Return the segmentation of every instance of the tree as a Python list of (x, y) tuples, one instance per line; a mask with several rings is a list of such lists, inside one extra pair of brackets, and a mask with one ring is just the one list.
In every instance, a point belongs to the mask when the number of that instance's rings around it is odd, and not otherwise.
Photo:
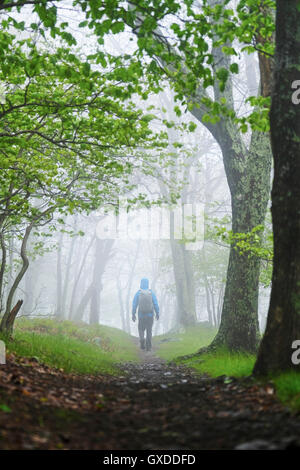
[[(238, 25), (234, 11), (226, 7), (228, 2), (217, 0), (208, 0), (201, 5), (197, 2), (160, 2), (159, 6), (142, 2), (129, 2), (129, 8), (117, 5), (110, 16), (112, 31), (121, 18), (130, 26), (137, 36), (137, 57), (146, 51), (152, 60), (149, 68), (156, 71), (158, 78), (166, 77), (176, 93), (176, 98), (181, 101), (199, 122), (203, 123), (216, 140), (222, 151), (225, 170), (231, 194), (232, 212), (232, 230), (236, 233), (248, 233), (256, 226), (263, 225), (269, 196), (271, 157), (268, 131), (268, 120), (266, 116), (271, 69), (269, 52), (271, 48), (273, 27), (268, 8), (261, 8), (253, 2), (239, 2)], [(219, 330), (212, 347), (225, 345), (231, 349), (256, 351), (259, 340), (258, 313), (258, 295), (260, 264), (259, 258), (254, 256), (250, 258), (239, 253), (232, 244), (230, 252), (221, 323)], [(231, 42), (237, 38), (244, 45), (249, 43), (249, 37), (255, 39), (259, 54), (263, 56), (261, 63), (261, 88), (262, 96), (251, 101), (256, 104), (263, 103), (263, 110), (255, 109), (247, 119), (237, 119), (234, 107), (232, 74), (238, 73), (238, 64), (231, 62), (231, 55), (238, 55)], [(103, 7), (96, 11), (90, 11), (91, 26), (95, 25), (108, 11)], [(247, 130), (247, 121), (253, 125), (250, 145), (246, 145), (241, 131)], [(170, 40), (164, 32), (165, 26), (162, 21), (168, 19)], [(208, 87), (212, 88), (213, 98), (206, 92)], [(256, 50), (252, 47), (247, 46), (247, 50)], [(210, 48), (208, 36), (212, 44)]]
[(272, 216), (274, 235), (274, 265), (273, 269), (271, 297), (265, 334), (262, 340), (253, 374), (260, 375), (298, 367), (291, 360), (293, 342), (300, 339), (300, 184), (300, 111), (299, 100), (293, 99), (293, 89), (299, 85), (300, 47), (300, 13), (298, 0), (285, 1), (277, 0), (276, 27), (276, 42), (274, 84), (270, 116), (271, 138), (274, 160), (274, 176), (272, 192)]
[[(202, 3), (185, 0), (184, 2), (168, 1), (150, 4), (143, 1), (131, 2), (129, 8), (122, 2), (106, 2), (102, 3), (77, 1), (73, 4), (81, 7), (86, 18), (81, 24), (94, 30), (100, 43), (108, 32), (117, 33), (124, 30), (127, 23), (137, 35), (137, 49), (131, 77), (132, 83), (142, 82), (143, 69), (159, 80), (166, 77), (175, 89), (177, 99), (184, 103), (197, 119), (204, 124), (218, 142), (223, 152), (224, 163), (232, 198), (233, 230), (239, 233), (251, 231), (253, 227), (263, 223), (269, 192), (270, 150), (268, 144), (268, 134), (259, 134), (257, 128), (266, 130), (266, 115), (268, 88), (267, 84), (270, 77), (269, 36), (272, 26), (266, 7), (273, 3), (265, 0), (259, 5), (252, 1), (240, 1), (236, 13), (227, 6), (228, 2), (217, 0), (206, 1)], [(255, 350), (258, 342), (257, 299), (260, 263), (258, 259), (244, 257), (239, 255), (232, 244), (230, 255), (221, 326), (214, 345), (224, 344), (234, 349)], [(260, 57), (262, 98), (252, 103), (263, 103), (262, 113), (256, 110), (246, 119), (237, 119), (234, 109), (232, 80), (229, 73), (238, 73), (238, 64), (231, 61), (230, 56), (238, 54), (231, 43), (237, 37), (241, 43), (252, 44), (248, 37), (256, 39), (255, 47), (249, 46), (248, 50), (259, 49)], [(57, 6), (41, 0), (33, 3), (45, 30), (49, 29), (52, 36), (59, 34), (72, 45), (74, 38), (57, 22)], [(247, 130), (247, 121), (254, 126), (250, 148), (246, 144), (239, 130)], [(164, 23), (165, 17), (170, 25), (169, 40), (159, 25)], [(29, 2), (11, 2), (9, 7), (25, 5)], [(212, 87), (213, 100), (206, 91), (206, 87)], [(143, 57), (145, 51), (152, 60), (145, 62)], [(103, 54), (98, 54), (98, 58), (103, 61)]]
[(65, 47), (50, 51), (38, 46), (31, 38), (19, 40), (9, 30), (1, 32), (1, 37), (6, 39), (10, 46), (2, 58), (0, 78), (5, 85), (5, 101), (1, 104), (0, 121), (1, 158), (0, 221), (2, 256), (0, 274), (0, 285), (3, 289), (3, 280), (7, 260), (5, 244), (12, 230), (17, 226), (23, 240), (20, 253), (22, 266), (8, 294), (4, 316), (0, 328), (5, 332), (15, 292), (27, 269), (29, 263), (26, 248), (30, 232), (35, 228), (51, 223), (55, 214), (62, 217), (68, 213), (93, 210), (104, 204), (112, 204), (117, 201), (119, 194), (132, 188), (128, 178), (132, 171), (134, 158), (141, 147), (152, 151), (161, 140), (156, 138), (150, 128), (151, 115), (139, 111), (130, 99), (133, 93), (142, 93), (142, 86), (126, 88), (126, 68), (120, 59), (111, 58), (111, 67), (105, 72), (99, 69), (97, 58), (92, 57), (88, 63)]
[[(170, 245), (175, 284), (176, 302), (176, 318), (179, 325), (186, 326), (190, 326), (196, 323), (195, 289), (194, 276), (191, 260), (191, 253), (186, 248), (186, 244), (182, 236), (177, 239), (176, 234), (177, 228), (175, 222), (174, 208), (170, 206)], [(191, 171), (191, 168), (196, 165), (199, 155), (194, 149), (190, 150), (180, 148), (175, 150), (174, 159), (174, 163), (170, 168), (170, 172), (169, 179), (172, 185), (176, 185), (177, 191), (179, 192), (180, 198), (176, 205), (176, 209), (180, 208), (182, 212), (181, 222), (183, 222), (185, 216), (184, 209), (184, 204), (193, 202), (196, 198), (196, 190), (192, 195), (192, 200), (188, 196), (188, 189)], [(159, 186), (162, 193), (165, 197), (169, 197), (169, 190), (166, 177), (162, 179), (158, 179)], [(169, 137), (169, 143), (175, 142), (175, 133), (172, 129), (168, 131)]]
[(99, 324), (100, 316), (100, 297), (103, 286), (102, 279), (106, 266), (108, 261), (111, 256), (111, 249), (115, 240), (103, 240), (96, 238), (95, 254), (94, 259), (94, 263), (93, 278), (92, 283), (93, 285), (91, 297), (90, 311), (89, 324)]

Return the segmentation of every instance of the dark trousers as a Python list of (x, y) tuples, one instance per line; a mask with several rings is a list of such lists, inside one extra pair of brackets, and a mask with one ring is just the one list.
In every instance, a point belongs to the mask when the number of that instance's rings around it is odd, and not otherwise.
[(146, 316), (144, 317), (140, 317), (138, 323), (138, 328), (141, 348), (144, 349), (145, 347), (145, 342), (144, 335), (146, 330), (146, 349), (149, 350), (151, 349), (152, 336), (153, 316)]

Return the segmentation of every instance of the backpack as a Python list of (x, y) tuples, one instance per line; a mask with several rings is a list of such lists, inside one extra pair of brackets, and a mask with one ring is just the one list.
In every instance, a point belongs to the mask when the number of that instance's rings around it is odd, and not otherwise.
[(150, 289), (146, 290), (142, 289), (140, 289), (139, 294), (139, 304), (138, 302), (139, 313), (145, 314), (154, 312), (153, 311), (153, 306), (152, 293)]

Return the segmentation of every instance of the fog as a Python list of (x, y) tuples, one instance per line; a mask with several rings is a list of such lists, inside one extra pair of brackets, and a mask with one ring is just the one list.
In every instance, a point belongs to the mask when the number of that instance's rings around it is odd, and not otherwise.
[[(36, 317), (40, 316), (107, 325), (122, 329), (133, 335), (137, 335), (137, 324), (131, 320), (133, 296), (139, 288), (141, 277), (149, 278), (151, 288), (156, 294), (161, 311), (160, 320), (154, 324), (154, 334), (159, 335), (198, 322), (208, 322), (216, 327), (220, 325), (229, 253), (229, 243), (219, 230), (229, 231), (231, 226), (231, 200), (221, 150), (213, 136), (186, 107), (176, 102), (174, 93), (167, 82), (162, 84), (162, 91), (143, 100), (136, 96), (135, 103), (141, 109), (153, 113), (158, 117), (151, 125), (154, 131), (164, 131), (169, 145), (162, 151), (139, 149), (139, 160), (133, 155), (126, 156), (134, 167), (125, 185), (119, 185), (114, 180), (112, 194), (98, 209), (72, 214), (54, 212), (51, 224), (40, 227), (31, 233), (27, 248), (29, 266), (13, 297), (25, 300), (18, 317)], [(244, 99), (256, 93), (260, 84), (257, 55), (240, 51), (238, 62), (241, 70), (233, 79), (234, 108), (240, 116), (247, 115), (251, 106)], [(2, 310), (20, 267), (21, 230), (13, 229), (6, 244), (8, 261), (3, 285)], [(77, 28), (83, 14), (67, 9), (60, 12), (60, 19), (69, 21), (77, 41), (76, 51), (84, 55), (93, 52), (98, 47), (95, 38), (86, 30)], [(121, 34), (106, 36), (103, 50), (116, 55), (125, 51), (135, 51), (136, 39), (128, 30)], [(269, 295), (269, 286), (261, 282), (259, 301), (259, 327), (264, 328)], [(119, 201), (123, 201), (123, 208), (129, 220), (127, 231), (120, 213)], [(194, 238), (182, 233), (181, 224), (190, 224)], [(249, 148), (251, 135), (249, 131), (242, 135), (244, 147)], [(22, 10), (22, 18), (35, 19), (31, 9)], [(47, 39), (54, 47), (59, 39)], [(169, 127), (163, 126), (163, 120), (174, 123)], [(116, 224), (117, 232), (112, 234), (112, 224)], [(169, 234), (162, 235), (161, 230), (169, 229)], [(213, 91), (208, 88), (208, 94), (213, 95)], [(36, 37), (40, 41), (43, 46), (43, 38)], [(195, 237), (196, 225), (199, 233)], [(190, 123), (196, 124), (192, 129)]]

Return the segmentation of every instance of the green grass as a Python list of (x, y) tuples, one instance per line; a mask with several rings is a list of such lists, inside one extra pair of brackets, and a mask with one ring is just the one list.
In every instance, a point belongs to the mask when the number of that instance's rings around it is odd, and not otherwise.
[[(204, 354), (199, 357), (193, 358), (179, 362), (195, 369), (201, 373), (205, 373), (212, 377), (217, 377), (221, 375), (231, 376), (240, 378), (251, 375), (256, 358), (256, 356), (239, 353), (231, 353), (223, 348), (214, 353)], [(263, 383), (272, 381), (275, 387), (276, 395), (281, 402), (291, 409), (296, 411), (300, 411), (300, 372), (292, 371), (273, 376), (270, 376), (257, 380)]]
[(241, 353), (231, 353), (224, 349), (220, 349), (213, 353), (202, 354), (201, 356), (189, 359), (181, 362), (190, 367), (194, 368), (201, 373), (205, 373), (212, 377), (217, 377), (221, 375), (239, 377), (250, 376), (256, 359), (255, 355), (249, 355)]
[(184, 332), (170, 333), (154, 337), (153, 343), (156, 348), (156, 354), (167, 361), (175, 360), (179, 356), (191, 354), (197, 352), (202, 347), (209, 345), (213, 339), (216, 333), (216, 329), (205, 323), (200, 323), (195, 326), (186, 328)]
[[(188, 366), (202, 374), (206, 374), (212, 377), (217, 377), (223, 375), (237, 377), (239, 378), (251, 375), (256, 358), (255, 355), (240, 353), (232, 353), (225, 349), (220, 349), (212, 353), (207, 353), (187, 359), (178, 359), (178, 357), (195, 353), (202, 347), (208, 345), (212, 340), (216, 332), (214, 329), (204, 324), (198, 324), (196, 327), (188, 328), (182, 333), (171, 333), (164, 335), (155, 337), (154, 340), (157, 350), (157, 354), (164, 359)], [(296, 411), (300, 411), (300, 372), (292, 371), (258, 380), (261, 382), (273, 381), (276, 390), (276, 394), (280, 401), (291, 409)], [(176, 341), (160, 342), (165, 339), (171, 339)]]
[[(192, 358), (188, 360), (181, 361), (179, 362), (195, 369), (201, 373), (205, 373), (212, 377), (217, 377), (221, 375), (231, 376), (240, 378), (251, 375), (256, 358), (256, 356), (239, 353), (231, 353), (226, 350), (219, 350), (214, 353), (204, 354), (197, 358)], [(275, 387), (277, 397), (286, 406), (295, 411), (300, 411), (300, 372), (293, 371), (258, 379), (261, 383), (272, 381)]]
[(296, 411), (300, 411), (300, 372), (293, 371), (284, 373), (272, 378), (275, 385), (277, 395), (280, 400), (286, 405), (290, 408)]
[[(157, 354), (161, 357), (167, 360), (183, 364), (193, 368), (202, 373), (205, 373), (213, 377), (224, 375), (240, 377), (250, 375), (252, 371), (256, 356), (236, 353), (231, 353), (225, 349), (217, 351), (213, 353), (202, 354), (188, 359), (178, 359), (179, 356), (183, 356), (195, 353), (201, 348), (210, 344), (216, 333), (216, 329), (205, 323), (200, 323), (193, 327), (186, 328), (183, 333), (171, 333), (161, 336), (155, 337), (155, 343), (157, 347)], [(165, 338), (173, 341), (162, 342)]]
[[(90, 326), (83, 323), (78, 325), (68, 321), (59, 322), (51, 319), (39, 319), (33, 320), (19, 319), (16, 324), (12, 341), (6, 341), (7, 351), (22, 357), (35, 357), (42, 363), (69, 372), (94, 375), (106, 373), (117, 375), (119, 371), (116, 364), (123, 362), (138, 360), (136, 347), (131, 338), (127, 333), (117, 329), (100, 325)], [(92, 341), (96, 337), (101, 339), (101, 347), (95, 345)]]

